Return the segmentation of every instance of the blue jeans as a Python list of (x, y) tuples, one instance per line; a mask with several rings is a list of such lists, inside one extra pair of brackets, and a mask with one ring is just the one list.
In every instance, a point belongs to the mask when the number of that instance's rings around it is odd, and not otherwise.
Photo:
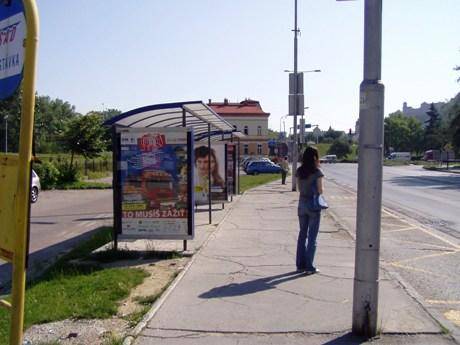
[(317, 237), (319, 230), (321, 211), (315, 212), (303, 210), (299, 214), (299, 219), (300, 229), (298, 237), (297, 246), (296, 265), (298, 269), (315, 270), (313, 263), (316, 249)]

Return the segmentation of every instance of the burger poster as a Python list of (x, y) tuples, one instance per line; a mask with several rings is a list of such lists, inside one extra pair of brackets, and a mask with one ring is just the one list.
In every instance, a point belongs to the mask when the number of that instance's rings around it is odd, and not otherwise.
[(169, 129), (161, 128), (130, 128), (121, 130), (120, 137), (119, 177), (121, 185), (121, 231), (123, 235), (130, 237), (168, 239), (193, 239), (193, 195), (192, 191), (193, 179), (191, 157), (193, 150), (192, 132), (185, 128), (173, 128)]

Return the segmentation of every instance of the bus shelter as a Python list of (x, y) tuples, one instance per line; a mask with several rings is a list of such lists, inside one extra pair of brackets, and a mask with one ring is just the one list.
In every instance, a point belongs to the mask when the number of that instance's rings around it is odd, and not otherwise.
[[(237, 160), (234, 145), (231, 149), (235, 131), (234, 127), (201, 101), (183, 102), (151, 105), (126, 112), (106, 121), (104, 125), (112, 127), (113, 149), (114, 228), (114, 242), (116, 247), (119, 234), (126, 238), (179, 239), (184, 239), (184, 251), (186, 247), (186, 240), (194, 238), (194, 216), (195, 196), (207, 192), (206, 197), (209, 210), (209, 222), (212, 223), (212, 210), (213, 196), (219, 198), (219, 202), (228, 199), (227, 182), (219, 186), (212, 185), (222, 181), (215, 176), (223, 176), (225, 181), (230, 174), (227, 164), (228, 151), (232, 154), (231, 167), (233, 171), (232, 192), (237, 190), (234, 183)], [(222, 139), (229, 141), (220, 157), (223, 155), (224, 171), (218, 175), (214, 171), (218, 165), (214, 147), (210, 143)], [(199, 186), (197, 180), (206, 181), (207, 185)], [(200, 176), (197, 172), (204, 172), (205, 176)]]

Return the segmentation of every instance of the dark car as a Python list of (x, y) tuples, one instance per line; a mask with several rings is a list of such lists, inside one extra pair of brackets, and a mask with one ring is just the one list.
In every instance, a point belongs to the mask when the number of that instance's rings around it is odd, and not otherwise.
[(254, 161), (249, 163), (246, 169), (246, 173), (250, 175), (256, 175), (260, 173), (280, 173), (282, 169), (279, 165), (272, 163), (274, 162), (264, 161)]

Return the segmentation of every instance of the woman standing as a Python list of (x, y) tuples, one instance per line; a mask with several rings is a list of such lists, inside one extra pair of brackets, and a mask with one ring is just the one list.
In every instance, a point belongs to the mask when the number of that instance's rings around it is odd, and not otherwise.
[(307, 147), (303, 153), (301, 166), (297, 170), (296, 174), (297, 182), (297, 187), (300, 194), (298, 208), (298, 213), (300, 228), (297, 245), (296, 264), (297, 270), (310, 274), (319, 273), (319, 271), (314, 265), (314, 259), (316, 248), (316, 241), (319, 230), (321, 211), (311, 211), (308, 207), (309, 202), (314, 193), (323, 194), (322, 176), (324, 176), (322, 172), (319, 168), (319, 157), (317, 149), (313, 147)]

